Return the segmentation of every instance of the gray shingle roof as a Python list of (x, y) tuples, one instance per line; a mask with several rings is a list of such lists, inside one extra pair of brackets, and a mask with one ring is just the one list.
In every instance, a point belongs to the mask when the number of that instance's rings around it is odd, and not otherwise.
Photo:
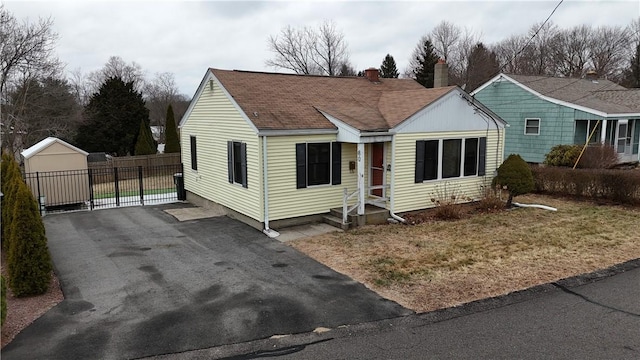
[(521, 84), (545, 96), (584, 107), (611, 114), (640, 113), (640, 89), (628, 89), (616, 84), (612, 81), (601, 79), (596, 80), (569, 78), (560, 78), (540, 76), (534, 76), (516, 75), (506, 74), (511, 78)]

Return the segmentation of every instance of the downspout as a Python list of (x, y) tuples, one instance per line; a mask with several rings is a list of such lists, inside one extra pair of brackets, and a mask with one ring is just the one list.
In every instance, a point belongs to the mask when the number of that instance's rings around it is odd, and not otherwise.
[(263, 192), (264, 214), (264, 228), (263, 233), (270, 237), (270, 238), (274, 238), (280, 235), (277, 231), (269, 228), (269, 205), (268, 198), (269, 200), (268, 185), (268, 171), (267, 164), (268, 166), (267, 149), (267, 136), (262, 136), (263, 140), (262, 144), (263, 148), (263, 184), (264, 188)]
[(395, 158), (396, 160), (395, 153), (396, 149), (395, 144), (395, 138), (396, 134), (392, 134), (391, 151), (391, 160), (392, 164), (391, 169), (390, 192), (390, 197), (389, 201), (390, 203), (390, 207), (389, 211), (391, 218), (402, 223), (407, 222), (403, 218), (394, 213), (394, 204), (395, 182)]

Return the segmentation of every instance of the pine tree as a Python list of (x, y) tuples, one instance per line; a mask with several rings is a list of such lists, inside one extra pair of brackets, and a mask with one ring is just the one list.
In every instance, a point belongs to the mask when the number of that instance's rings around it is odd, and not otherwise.
[(97, 93), (93, 95), (85, 109), (85, 114), (88, 121), (79, 128), (75, 141), (75, 145), (89, 152), (102, 152), (122, 156), (134, 153), (139, 131), (140, 122), (144, 121), (146, 127), (150, 126), (149, 111), (146, 107), (141, 93), (135, 90), (133, 81), (125, 83), (120, 77), (111, 77), (104, 82)]
[(153, 138), (150, 127), (146, 124), (144, 120), (141, 120), (136, 143), (135, 148), (135, 155), (151, 155), (157, 153), (157, 146)]
[(640, 43), (638, 43), (636, 47), (635, 54), (631, 57), (629, 67), (624, 73), (623, 85), (632, 88), (640, 88)]
[(509, 193), (509, 197), (506, 206), (509, 207), (512, 205), (512, 201), (515, 196), (526, 194), (534, 190), (535, 185), (532, 173), (529, 165), (517, 154), (511, 154), (500, 166), (497, 170), (497, 175), (493, 180), (493, 187), (497, 185), (506, 187)]
[(399, 74), (398, 69), (397, 71), (396, 63), (393, 57), (389, 54), (387, 54), (383, 60), (383, 61), (380, 68), (381, 76), (383, 78), (398, 78)]
[(434, 79), (435, 65), (438, 61), (438, 57), (431, 42), (427, 37), (423, 37), (418, 44), (413, 54), (413, 58), (411, 62), (412, 73), (416, 81), (427, 88), (433, 88), (434, 84)]
[(481, 42), (476, 44), (471, 53), (468, 60), (466, 82), (465, 90), (469, 92), (473, 91), (482, 84), (490, 79), (499, 73), (500, 66), (496, 55), (493, 51), (489, 51)]
[(2, 157), (2, 183), (1, 190), (4, 196), (2, 203), (1, 216), (2, 224), (6, 224), (2, 228), (2, 248), (8, 253), (10, 241), (11, 227), (13, 216), (13, 209), (15, 205), (15, 195), (19, 184), (23, 182), (19, 166), (13, 157), (5, 153)]
[(7, 269), (9, 285), (14, 295), (18, 297), (42, 294), (47, 291), (51, 279), (52, 265), (45, 234), (45, 229), (39, 212), (38, 205), (27, 185), (21, 181), (17, 189), (13, 214), (9, 254), (7, 261)]
[(180, 148), (179, 138), (178, 135), (172, 105), (169, 105), (167, 109), (166, 121), (165, 126), (165, 140), (166, 138), (164, 153), (179, 153), (181, 149)]

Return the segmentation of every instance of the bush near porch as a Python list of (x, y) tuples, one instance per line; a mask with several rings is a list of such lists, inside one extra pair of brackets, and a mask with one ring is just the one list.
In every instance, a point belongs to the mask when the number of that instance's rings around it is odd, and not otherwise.
[(531, 170), (534, 177), (535, 192), (563, 196), (572, 196), (597, 200), (612, 201), (619, 204), (634, 205), (640, 205), (640, 169), (626, 170), (600, 169), (575, 169), (559, 167), (545, 167), (533, 166)]

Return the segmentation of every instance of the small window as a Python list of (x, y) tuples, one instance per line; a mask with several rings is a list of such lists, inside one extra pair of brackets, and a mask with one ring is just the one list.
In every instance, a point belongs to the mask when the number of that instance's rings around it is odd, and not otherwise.
[(247, 186), (247, 166), (246, 143), (234, 141), (230, 141), (227, 143), (228, 157), (228, 178), (229, 182), (239, 184), (246, 188)]
[(196, 141), (196, 137), (194, 136), (190, 136), (190, 138), (191, 166), (192, 170), (197, 170), (197, 156)]
[(525, 119), (525, 135), (539, 135), (540, 133), (540, 119), (536, 119), (528, 118), (529, 119)]

